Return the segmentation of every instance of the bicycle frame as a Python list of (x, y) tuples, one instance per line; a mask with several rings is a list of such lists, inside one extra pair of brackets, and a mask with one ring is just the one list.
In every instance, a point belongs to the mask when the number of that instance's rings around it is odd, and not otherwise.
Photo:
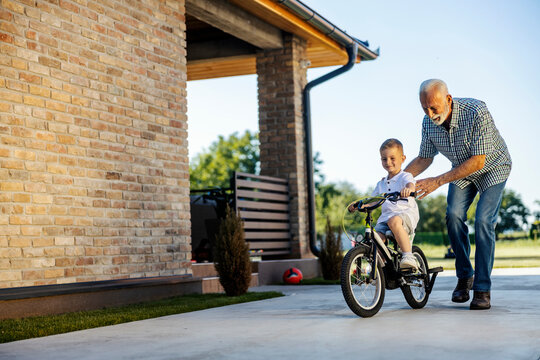
[[(362, 210), (362, 211), (366, 212), (366, 217), (365, 221), (366, 227), (366, 231), (365, 240), (363, 241), (364, 245), (370, 246), (370, 250), (373, 258), (373, 268), (376, 269), (378, 261), (384, 261), (383, 269), (390, 275), (387, 280), (398, 279), (398, 284), (402, 285), (406, 283), (399, 270), (399, 266), (397, 262), (397, 255), (395, 251), (397, 251), (397, 244), (393, 238), (394, 247), (396, 247), (393, 255), (389, 249), (389, 245), (385, 244), (381, 237), (374, 228), (373, 224), (372, 211), (381, 206), (384, 201), (388, 200), (387, 196), (385, 196), (385, 200), (381, 199), (377, 203)], [(436, 274), (434, 274), (432, 281), (429, 281), (430, 285), (427, 289), (430, 293)], [(370, 273), (370, 279), (375, 280), (375, 271)], [(398, 196), (398, 193), (393, 193), (394, 196)], [(387, 195), (393, 195), (391, 194), (384, 194)], [(386, 266), (390, 264), (392, 266)], [(416, 276), (413, 273), (412, 276)]]
[[(371, 250), (373, 255), (374, 263), (373, 268), (375, 269), (379, 260), (377, 256), (379, 251), (382, 253), (386, 261), (392, 261), (392, 257), (386, 245), (382, 239), (372, 226), (372, 220), (371, 211), (367, 211), (367, 215), (365, 221), (367, 226), (366, 229), (366, 238), (369, 238), (371, 245)], [(370, 278), (371, 280), (375, 279), (375, 271), (370, 272)]]
[[(358, 211), (366, 213), (365, 222), (366, 226), (364, 239), (354, 240), (354, 247), (348, 251), (343, 260), (341, 271), (341, 286), (344, 298), (350, 309), (356, 314), (362, 317), (371, 317), (379, 311), (384, 301), (385, 291), (400, 288), (408, 304), (414, 309), (423, 308), (427, 302), (438, 273), (443, 270), (441, 266), (430, 270), (426, 256), (418, 246), (412, 246), (412, 253), (415, 257), (417, 266), (400, 268), (402, 253), (396, 238), (387, 232), (383, 241), (383, 235), (376, 232), (373, 223), (372, 212), (387, 200), (398, 201), (400, 192), (394, 192), (375, 197), (366, 198), (350, 204), (346, 208), (349, 212)], [(345, 230), (344, 221), (341, 222)]]

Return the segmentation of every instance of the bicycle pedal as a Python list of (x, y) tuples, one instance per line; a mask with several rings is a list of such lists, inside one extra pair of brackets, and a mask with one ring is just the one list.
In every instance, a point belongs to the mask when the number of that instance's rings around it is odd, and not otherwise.
[(403, 275), (414, 275), (418, 273), (419, 272), (417, 268), (408, 268), (404, 269), (400, 269), (399, 272)]

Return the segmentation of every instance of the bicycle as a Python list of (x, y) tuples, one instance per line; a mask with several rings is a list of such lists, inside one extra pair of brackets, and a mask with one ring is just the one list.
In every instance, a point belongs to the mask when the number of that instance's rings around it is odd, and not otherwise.
[[(354, 211), (365, 212), (366, 216), (365, 222), (366, 226), (365, 236), (358, 242), (355, 238), (353, 248), (347, 252), (343, 260), (341, 270), (341, 286), (343, 295), (348, 306), (357, 315), (363, 317), (370, 317), (378, 313), (383, 304), (385, 295), (385, 289), (391, 290), (400, 287), (406, 300), (413, 309), (423, 308), (427, 302), (438, 273), (444, 270), (440, 266), (429, 270), (427, 260), (421, 249), (417, 246), (412, 246), (412, 252), (417, 261), (417, 267), (412, 269), (399, 269), (399, 263), (402, 253), (391, 231), (386, 231), (387, 245), (374, 229), (373, 224), (372, 212), (379, 207), (386, 201), (401, 201), (400, 192), (394, 192), (375, 197), (364, 198), (353, 204)], [(410, 196), (416, 196), (413, 192)]]

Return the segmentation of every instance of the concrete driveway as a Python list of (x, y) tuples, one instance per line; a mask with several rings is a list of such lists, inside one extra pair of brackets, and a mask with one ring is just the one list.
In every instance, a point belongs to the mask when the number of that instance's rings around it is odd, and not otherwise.
[(348, 308), (343, 299), (339, 286), (268, 286), (256, 288), (256, 291), (277, 290), (286, 293), (285, 297), (153, 319), (0, 345), (0, 359), (263, 359), (523, 359), (540, 360), (540, 271), (536, 269), (495, 271), (493, 276), (492, 309), (487, 311), (470, 311), (467, 304), (455, 304), (449, 301), (456, 279), (448, 273), (438, 278), (427, 306), (420, 310), (410, 310), (399, 290), (388, 291), (383, 307), (375, 317), (367, 319), (357, 317)]

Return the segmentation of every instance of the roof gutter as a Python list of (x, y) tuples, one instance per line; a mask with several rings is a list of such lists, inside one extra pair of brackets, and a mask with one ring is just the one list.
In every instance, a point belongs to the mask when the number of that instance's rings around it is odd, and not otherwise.
[(322, 76), (308, 83), (304, 89), (303, 94), (303, 111), (305, 138), (307, 183), (308, 207), (309, 242), (311, 251), (316, 257), (320, 256), (320, 250), (317, 245), (316, 240), (315, 193), (313, 175), (313, 158), (312, 149), (311, 126), (310, 92), (312, 88), (341, 74), (351, 69), (356, 62), (357, 57), (359, 54), (362, 60), (375, 60), (379, 55), (379, 50), (373, 51), (368, 48), (369, 44), (367, 41), (362, 41), (350, 36), (304, 4), (297, 0), (274, 0), (278, 3), (288, 8), (292, 12), (338, 43), (346, 49), (348, 56), (348, 61), (345, 65)]
[(346, 48), (353, 46), (356, 42), (358, 46), (358, 53), (361, 57), (362, 60), (375, 60), (379, 55), (379, 48), (375, 51), (370, 50), (368, 41), (362, 41), (349, 35), (337, 27), (329, 21), (298, 0), (274, 0), (278, 3), (286, 7), (293, 13), (341, 45)]
[(309, 239), (310, 249), (313, 254), (318, 257), (321, 253), (316, 243), (316, 239), (315, 192), (313, 176), (313, 158), (312, 149), (311, 126), (310, 92), (312, 88), (345, 72), (351, 69), (355, 63), (357, 55), (358, 45), (354, 42), (351, 46), (347, 47), (347, 51), (349, 59), (347, 64), (308, 83), (304, 89), (303, 94), (303, 112), (305, 136), (306, 158), (307, 185), (308, 205), (308, 213)]

